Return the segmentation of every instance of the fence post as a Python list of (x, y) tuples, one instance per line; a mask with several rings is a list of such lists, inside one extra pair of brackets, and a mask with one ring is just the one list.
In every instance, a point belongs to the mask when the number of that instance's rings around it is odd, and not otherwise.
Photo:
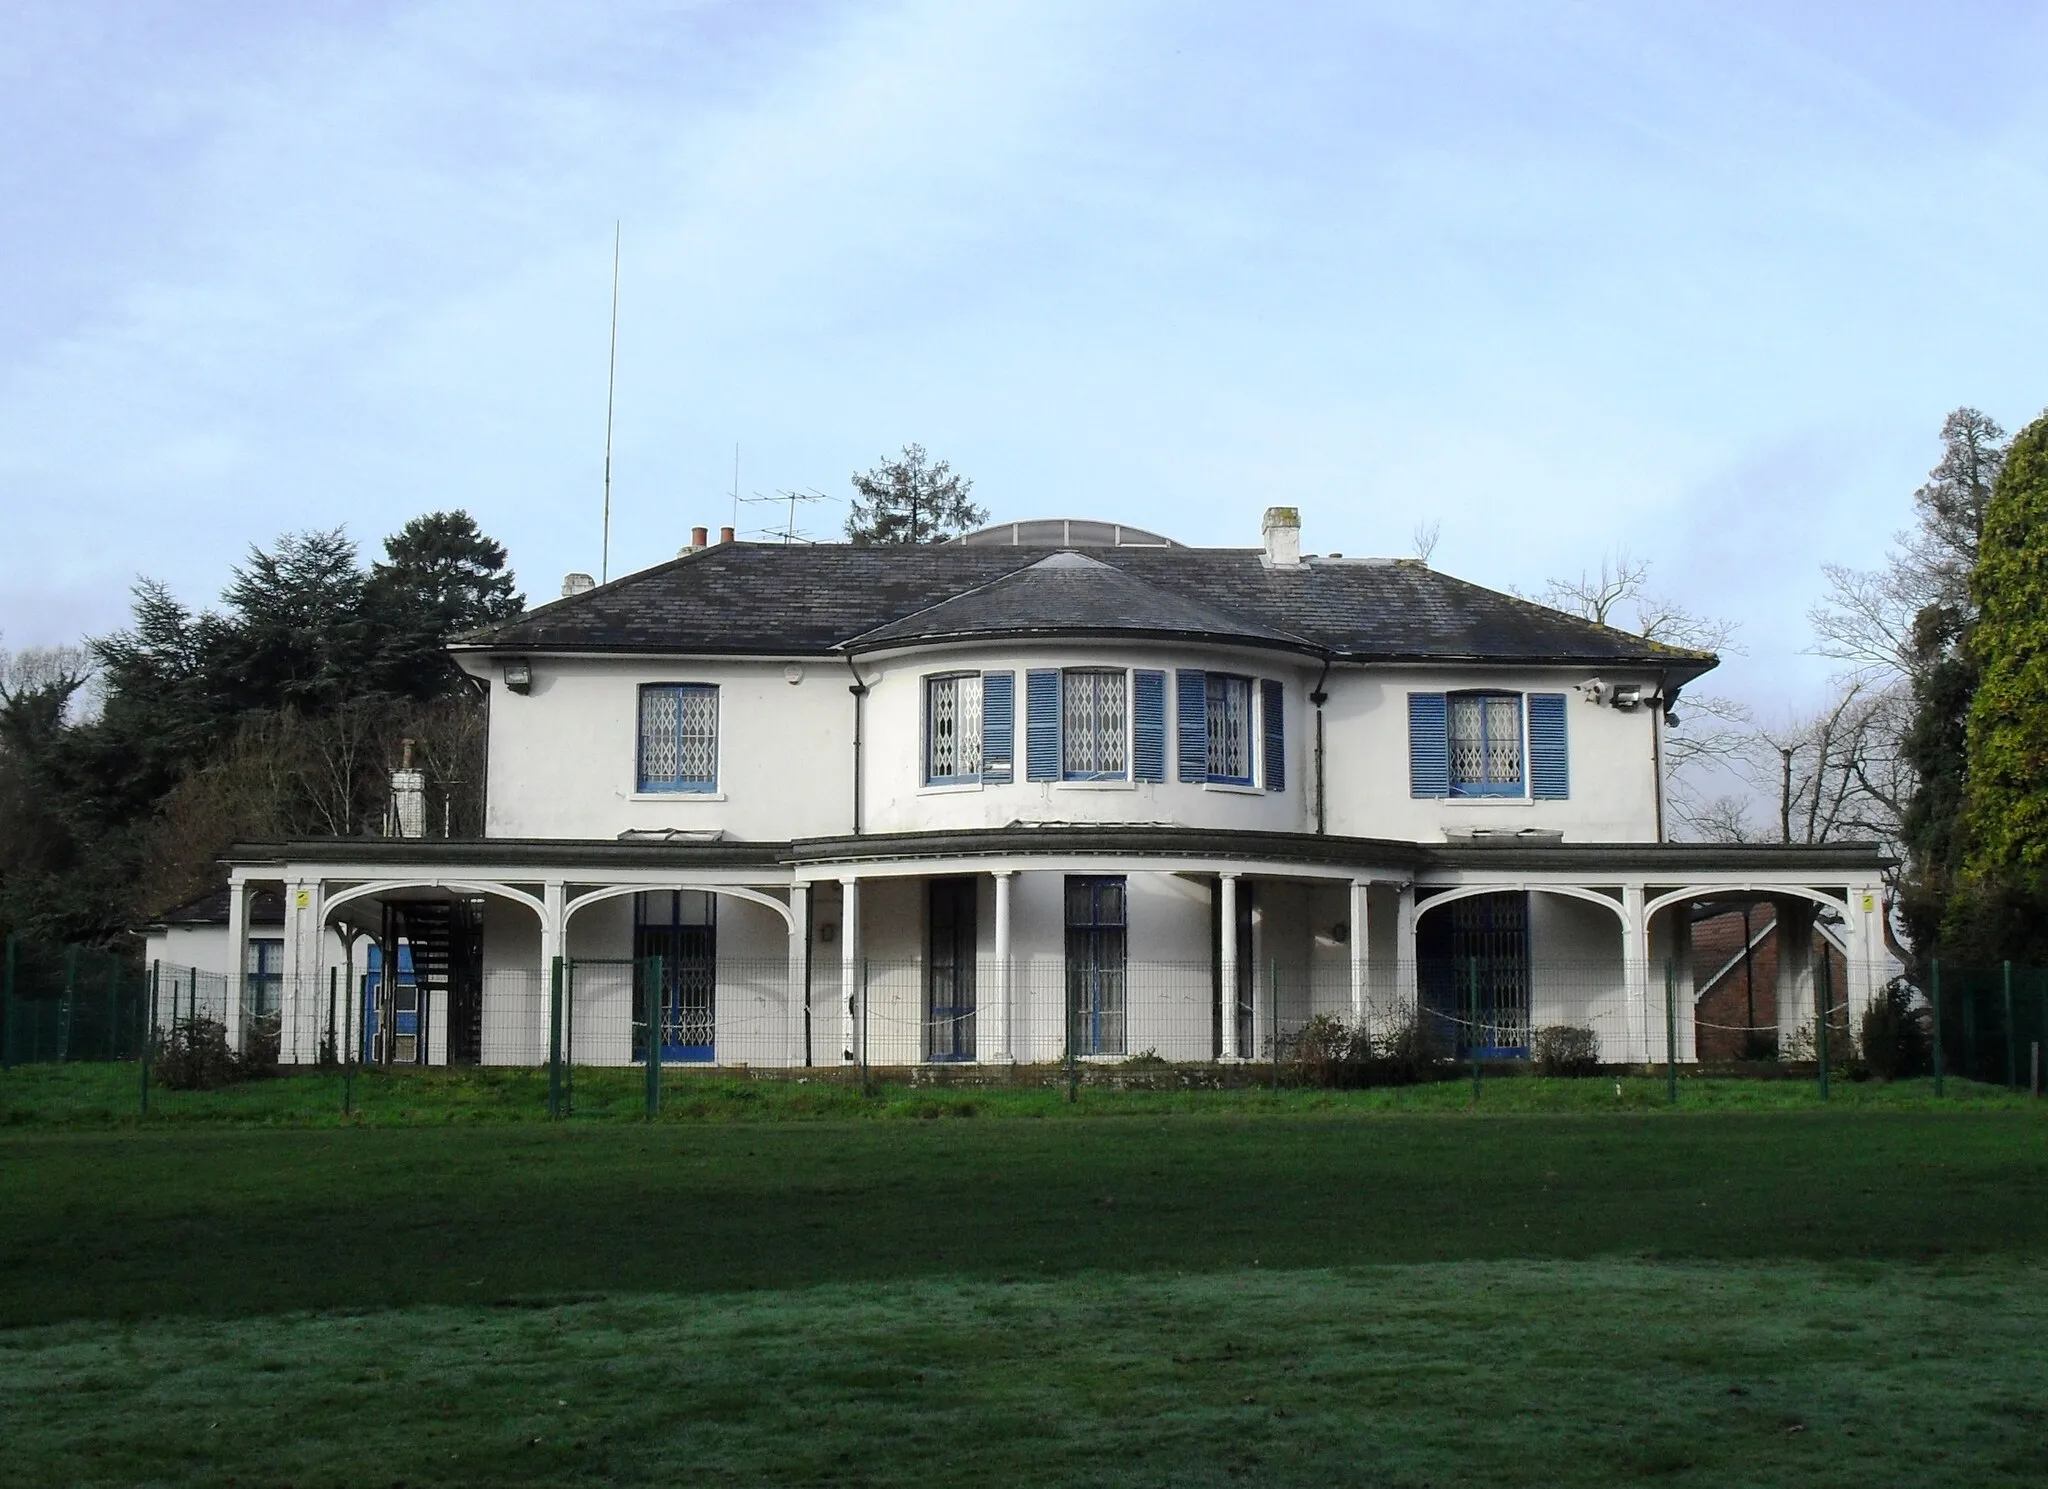
[(2017, 1033), (2014, 1016), (2012, 992), (2012, 967), (2009, 959), (2002, 962), (2002, 1005), (2007, 1081), (2009, 1091), (2017, 1090), (2017, 1066), (2016, 1055)]
[(14, 1001), (17, 955), (17, 936), (10, 932), (5, 941), (4, 970), (0, 970), (0, 1069), (12, 1068), (17, 1022)]
[(563, 962), (558, 954), (552, 959), (549, 1007), (549, 1038), (548, 1115), (552, 1121), (560, 1118), (561, 1093), (561, 1057)]
[(1482, 1074), (1479, 1051), (1479, 959), (1475, 956), (1468, 959), (1468, 1036), (1474, 1103), (1480, 1099), (1482, 1086)]
[(651, 1121), (657, 1117), (660, 1109), (661, 1047), (661, 992), (659, 970), (661, 966), (659, 959), (651, 959), (641, 965), (641, 977), (647, 991), (646, 1003), (647, 1017), (645, 1041), (645, 1093), (646, 1117)]
[(1816, 992), (1817, 1021), (1816, 1044), (1818, 1071), (1818, 1093), (1820, 1101), (1825, 1102), (1829, 1099), (1829, 1015), (1832, 995), (1829, 954), (1824, 945), (1819, 965)]
[(1667, 1060), (1667, 1093), (1669, 1104), (1678, 1104), (1678, 1082), (1676, 1052), (1676, 1019), (1675, 1004), (1676, 976), (1675, 959), (1667, 956), (1665, 970)]
[(1065, 1058), (1067, 1074), (1067, 1095), (1070, 1105), (1078, 1101), (1077, 1025), (1080, 1009), (1078, 991), (1070, 972), (1063, 990), (1066, 1029)]
[(346, 948), (344, 973), (349, 994), (342, 1007), (342, 1030), (343, 1116), (352, 1114), (352, 1084), (353, 1070), (357, 1053), (354, 1014), (360, 1001), (359, 985), (353, 970), (353, 940)]
[(870, 991), (870, 961), (863, 956), (860, 965), (859, 1004), (855, 1035), (860, 1083), (863, 1096), (872, 1095), (868, 1045), (870, 1026), (869, 1013)]
[(1940, 960), (1936, 957), (1931, 960), (1930, 990), (1934, 1092), (1937, 1097), (1944, 1095), (1944, 1055)]
[(1277, 1094), (1280, 1088), (1280, 1054), (1279, 1031), (1280, 1027), (1279, 1010), (1280, 979), (1277, 958), (1271, 962), (1269, 970), (1269, 1021), (1270, 1057), (1272, 1064), (1272, 1089)]
[(59, 1063), (69, 1062), (70, 1054), (77, 958), (77, 948), (75, 944), (66, 947), (64, 988), (60, 1008), (60, 1024), (59, 1043), (57, 1059)]
[(147, 1117), (149, 1107), (149, 1083), (151, 1058), (156, 1029), (158, 992), (160, 981), (160, 961), (152, 961), (147, 975), (145, 995), (142, 1000), (142, 1025), (139, 1055), (140, 1071), (140, 1114)]

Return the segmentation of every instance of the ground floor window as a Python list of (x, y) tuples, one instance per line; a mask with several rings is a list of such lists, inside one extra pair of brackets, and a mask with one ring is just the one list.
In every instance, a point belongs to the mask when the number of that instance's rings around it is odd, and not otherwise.
[(933, 1061), (972, 1061), (975, 1057), (975, 1029), (976, 881), (967, 877), (930, 880), (928, 894), (928, 955), (926, 965), (926, 1056)]
[(1437, 1047), (1463, 1058), (1522, 1058), (1529, 1053), (1530, 1026), (1529, 895), (1525, 892), (1505, 892), (1465, 897), (1423, 914), (1417, 930), (1417, 970), (1422, 1012)]
[(1124, 877), (1070, 876), (1065, 880), (1066, 963), (1069, 1000), (1069, 1033), (1073, 1050), (1077, 1055), (1127, 1054), (1127, 891)]
[(661, 1060), (668, 1062), (709, 1062), (715, 1058), (716, 996), (716, 897), (703, 891), (665, 891), (636, 894), (634, 1059), (645, 1059), (650, 1022), (658, 1032)]
[(251, 938), (247, 943), (247, 961), (245, 969), (245, 1007), (250, 1016), (259, 1018), (277, 1014), (281, 1008), (284, 941), (280, 938)]

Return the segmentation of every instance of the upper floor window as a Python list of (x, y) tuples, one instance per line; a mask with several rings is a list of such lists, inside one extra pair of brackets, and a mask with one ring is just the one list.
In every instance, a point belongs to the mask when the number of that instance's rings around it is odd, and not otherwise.
[(1286, 787), (1285, 686), (1277, 679), (1260, 679), (1196, 669), (1179, 669), (1176, 680), (1177, 755), (1179, 780), (1282, 792)]
[(927, 784), (948, 784), (980, 780), (982, 768), (982, 731), (983, 691), (980, 673), (929, 676), (926, 680), (925, 780)]
[(1210, 781), (1249, 786), (1253, 781), (1252, 724), (1252, 684), (1249, 678), (1211, 672), (1206, 674), (1207, 775)]
[(1450, 796), (1523, 795), (1522, 697), (1509, 693), (1461, 693), (1447, 696)]
[(714, 792), (717, 788), (718, 744), (718, 688), (709, 684), (649, 684), (640, 688), (637, 763), (637, 788), (643, 792)]
[(1565, 694), (1472, 691), (1449, 693), (1412, 693), (1408, 694), (1411, 794), (1416, 797), (1524, 797), (1540, 800), (1562, 800), (1569, 796)]
[(1061, 675), (1061, 774), (1067, 779), (1123, 779), (1128, 773), (1127, 673), (1122, 670), (1096, 669), (1066, 669)]

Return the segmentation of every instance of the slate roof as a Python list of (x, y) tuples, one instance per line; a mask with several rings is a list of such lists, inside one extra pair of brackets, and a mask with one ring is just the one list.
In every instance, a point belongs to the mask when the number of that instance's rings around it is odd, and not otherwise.
[(1318, 649), (1306, 639), (1230, 613), (1079, 553), (1061, 551), (987, 584), (850, 639), (846, 649), (857, 653), (915, 642), (1072, 634), (1081, 619), (1091, 634), (1118, 636), (1176, 636), (1314, 652)]
[[(230, 917), (230, 889), (225, 886), (166, 911), (154, 923), (162, 926), (226, 925)], [(258, 890), (250, 896), (250, 924), (255, 925), (282, 925), (285, 919), (283, 893), (277, 890)]]
[(773, 656), (830, 655), (947, 636), (1023, 634), (1122, 635), (1172, 629), (1358, 660), (1407, 661), (1639, 663), (1668, 668), (1679, 683), (1716, 665), (1710, 654), (1671, 648), (1467, 582), (1411, 561), (1309, 559), (1297, 566), (1269, 567), (1260, 549), (1099, 547), (1084, 556), (1121, 577), (1106, 578), (1085, 567), (1032, 568), (1070, 549), (964, 544), (921, 546), (792, 545), (724, 542), (539, 608), (502, 628), (467, 639), (461, 649), (494, 652), (592, 652)]

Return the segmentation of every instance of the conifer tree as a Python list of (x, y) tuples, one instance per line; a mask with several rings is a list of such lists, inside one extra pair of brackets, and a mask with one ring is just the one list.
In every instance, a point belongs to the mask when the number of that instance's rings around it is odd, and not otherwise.
[(859, 546), (938, 543), (986, 523), (989, 513), (969, 500), (972, 480), (952, 473), (948, 461), (931, 462), (923, 445), (905, 444), (898, 459), (883, 458), (869, 472), (851, 477), (856, 493), (846, 527), (848, 539)]
[(1981, 545), (1970, 588), (1978, 614), (1969, 645), (1979, 675), (1968, 718), (1965, 880), (1943, 936), (1970, 955), (2041, 960), (2048, 951), (2048, 415), (2014, 437), (1984, 516)]

